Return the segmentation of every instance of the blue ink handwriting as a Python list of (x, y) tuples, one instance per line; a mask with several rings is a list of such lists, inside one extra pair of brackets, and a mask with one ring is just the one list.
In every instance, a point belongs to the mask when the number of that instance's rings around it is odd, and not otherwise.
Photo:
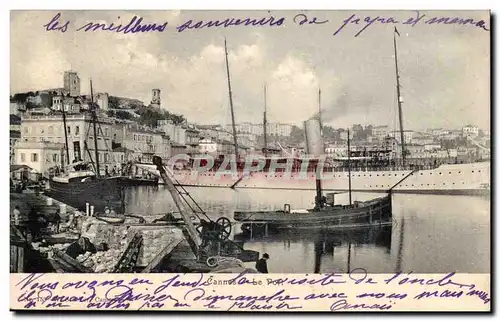
[(336, 301), (330, 306), (330, 311), (348, 310), (351, 309), (360, 309), (381, 310), (390, 310), (393, 306), (389, 304), (366, 304), (362, 303), (358, 304), (352, 304), (347, 302), (347, 300), (343, 299), (342, 300)]
[[(206, 295), (205, 289), (199, 288), (195, 288), (185, 293), (184, 300), (189, 301), (200, 301), (207, 302), (204, 306), (208, 308), (216, 309), (220, 308), (214, 304), (224, 301), (228, 301), (236, 303), (245, 303), (250, 304), (249, 307), (253, 304), (258, 304), (257, 302), (267, 303), (271, 303), (273, 301), (279, 301), (285, 303), (289, 301), (299, 300), (299, 297), (289, 296), (284, 289), (277, 290), (274, 294), (270, 295), (236, 295)], [(267, 309), (263, 306), (259, 305), (259, 309)], [(241, 306), (233, 304), (232, 308), (233, 307), (239, 307)]]
[[(100, 23), (90, 22), (75, 30), (77, 31), (84, 30), (85, 33), (90, 31), (94, 32), (99, 30), (126, 34), (131, 33), (159, 32), (163, 32), (167, 29), (168, 22), (158, 23), (147, 23), (141, 25), (143, 18), (141, 17), (133, 16), (131, 20), (125, 25), (120, 24), (115, 26), (113, 23), (108, 24), (104, 23)], [(120, 19), (120, 17), (117, 18)]]
[(223, 20), (214, 20), (204, 21), (202, 20), (198, 21), (188, 20), (181, 24), (175, 29), (180, 33), (186, 30), (199, 29), (215, 27), (222, 27), (226, 28), (234, 26), (265, 26), (267, 25), (271, 27), (277, 26), (281, 26), (285, 21), (284, 17), (279, 18), (275, 18), (274, 16), (262, 18), (246, 18), (242, 19), (236, 18), (227, 18)]
[(51, 20), (51, 21), (44, 25), (46, 31), (59, 31), (63, 33), (65, 33), (68, 29), (69, 23), (71, 22), (67, 21), (61, 25), (59, 25), (59, 19), (61, 16), (60, 12), (59, 14), (58, 12)]
[(347, 282), (342, 280), (342, 275), (337, 273), (331, 273), (329, 274), (325, 274), (322, 276), (317, 275), (309, 277), (307, 273), (305, 278), (298, 279), (292, 278), (279, 278), (275, 279), (267, 278), (267, 285), (314, 285), (318, 284), (324, 286), (332, 284), (342, 284)]
[(457, 273), (452, 272), (441, 278), (437, 280), (432, 279), (418, 278), (413, 278), (409, 276), (413, 273), (412, 272), (405, 274), (408, 275), (403, 278), (402, 279), (403, 273), (399, 272), (383, 281), (387, 284), (393, 284), (397, 283), (399, 285), (409, 284), (430, 285), (448, 286), (449, 285), (455, 286), (461, 288), (463, 287), (468, 288), (471, 290), (475, 288), (475, 284), (464, 284), (458, 283), (452, 280), (452, 277)]
[(329, 20), (325, 20), (319, 21), (318, 22), (317, 17), (313, 17), (310, 21), (309, 19), (307, 16), (307, 15), (301, 13), (294, 16), (293, 21), (295, 23), (301, 25), (308, 23), (306, 24), (323, 24), (329, 22)]

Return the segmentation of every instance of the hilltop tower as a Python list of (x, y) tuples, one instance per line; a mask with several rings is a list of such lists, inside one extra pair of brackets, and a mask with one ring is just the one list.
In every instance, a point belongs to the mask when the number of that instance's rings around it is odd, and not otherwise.
[(150, 104), (152, 107), (159, 108), (161, 107), (161, 100), (160, 93), (161, 93), (160, 89), (152, 89), (152, 100)]
[(64, 74), (64, 89), (73, 97), (80, 96), (80, 79), (77, 72), (71, 71), (65, 71)]

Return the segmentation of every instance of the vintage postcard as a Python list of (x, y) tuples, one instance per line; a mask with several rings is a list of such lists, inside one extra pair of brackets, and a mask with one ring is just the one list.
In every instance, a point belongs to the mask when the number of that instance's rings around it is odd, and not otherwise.
[(10, 11), (10, 308), (14, 310), (292, 311), (296, 312), (487, 311), (491, 309), (490, 273), (491, 257), (490, 11), (475, 11), (70, 11)]

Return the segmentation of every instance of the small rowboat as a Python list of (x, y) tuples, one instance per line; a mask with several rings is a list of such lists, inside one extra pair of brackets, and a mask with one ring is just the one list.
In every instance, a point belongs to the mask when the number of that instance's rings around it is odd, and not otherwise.
[(96, 216), (95, 218), (99, 220), (103, 221), (110, 224), (120, 224), (124, 222), (125, 222), (125, 217), (111, 216)]

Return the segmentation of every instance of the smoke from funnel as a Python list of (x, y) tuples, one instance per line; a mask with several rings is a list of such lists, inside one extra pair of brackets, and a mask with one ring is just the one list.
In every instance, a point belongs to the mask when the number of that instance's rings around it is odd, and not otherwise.
[(342, 92), (333, 103), (329, 104), (329, 107), (322, 108), (321, 113), (319, 112), (315, 113), (310, 119), (319, 119), (321, 115), (321, 123), (331, 122), (347, 114), (352, 113), (364, 113), (368, 112), (369, 108), (373, 103), (373, 97), (367, 95), (363, 93), (352, 95), (352, 90), (346, 90), (348, 89), (342, 91)]

